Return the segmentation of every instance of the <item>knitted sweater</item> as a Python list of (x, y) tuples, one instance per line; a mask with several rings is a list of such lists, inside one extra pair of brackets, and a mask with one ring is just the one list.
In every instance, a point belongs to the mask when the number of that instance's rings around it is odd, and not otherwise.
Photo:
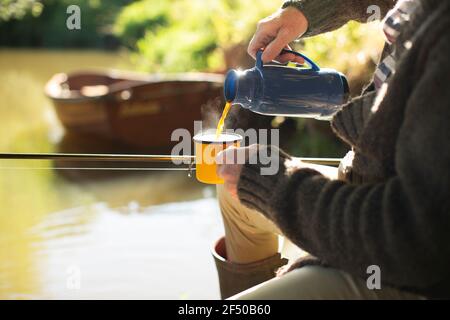
[(304, 13), (308, 20), (308, 30), (302, 37), (308, 37), (335, 30), (352, 20), (360, 22), (366, 22), (371, 18), (373, 13), (370, 9), (374, 4), (380, 9), (381, 18), (394, 6), (396, 0), (343, 0), (339, 1), (335, 0), (293, 0), (284, 2), (282, 7), (285, 8), (291, 6), (295, 7)]
[[(450, 298), (450, 292), (450, 138), (450, 59), (450, 2), (438, 0), (418, 0), (420, 4), (410, 21), (397, 40), (397, 71), (390, 80), (388, 87), (378, 93), (371, 92), (348, 103), (333, 119), (332, 126), (336, 133), (353, 148), (355, 157), (351, 166), (352, 176), (345, 181), (330, 180), (314, 170), (306, 168), (292, 168), (289, 154), (281, 153), (278, 174), (269, 176), (260, 174), (261, 164), (247, 164), (243, 167), (238, 185), (238, 197), (244, 205), (256, 209), (275, 222), (287, 238), (328, 265), (366, 279), (368, 266), (375, 265), (380, 266), (382, 283), (436, 298)], [(361, 14), (367, 14), (356, 3), (386, 3), (390, 1), (320, 0), (308, 0), (300, 2), (310, 22), (309, 35), (336, 28), (349, 19), (363, 20)], [(314, 13), (319, 15), (331, 8), (332, 12), (318, 18), (308, 15)]]

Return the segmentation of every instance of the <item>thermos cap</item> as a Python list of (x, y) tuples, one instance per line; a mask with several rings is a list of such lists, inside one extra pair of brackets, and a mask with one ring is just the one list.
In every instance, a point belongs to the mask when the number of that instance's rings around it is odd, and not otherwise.
[(230, 102), (234, 100), (236, 96), (237, 89), (238, 79), (239, 78), (238, 71), (234, 70), (230, 70), (227, 74), (225, 79), (224, 88), (224, 95), (227, 102)]

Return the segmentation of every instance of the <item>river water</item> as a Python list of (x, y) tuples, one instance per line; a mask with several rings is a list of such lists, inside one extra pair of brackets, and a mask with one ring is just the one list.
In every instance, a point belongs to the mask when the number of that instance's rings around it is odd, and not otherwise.
[[(216, 273), (209, 250), (212, 243), (222, 232), (221, 220), (213, 189), (199, 184), (183, 172), (152, 172), (104, 176), (100, 179), (72, 179), (51, 169), (51, 162), (41, 161), (0, 160), (0, 299), (31, 299), (35, 298), (54, 299), (215, 299), (219, 297)], [(58, 152), (65, 131), (56, 119), (52, 105), (43, 92), (44, 83), (55, 73), (94, 68), (132, 69), (126, 54), (89, 51), (47, 51), (0, 49), (0, 152)]]

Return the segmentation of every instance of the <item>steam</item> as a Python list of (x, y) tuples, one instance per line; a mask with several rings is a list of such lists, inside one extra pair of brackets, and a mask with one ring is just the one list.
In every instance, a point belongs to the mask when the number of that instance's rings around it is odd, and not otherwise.
[(224, 104), (222, 100), (218, 96), (217, 98), (210, 100), (205, 104), (201, 107), (202, 121), (202, 126), (204, 131), (211, 129), (215, 129), (220, 118), (223, 108)]
[[(216, 129), (218, 123), (224, 109), (225, 103), (221, 98), (217, 97), (217, 98), (210, 100), (205, 104), (201, 106), (202, 122), (202, 128), (204, 131), (209, 130)], [(258, 128), (258, 125), (253, 126), (249, 123), (251, 119), (251, 112), (240, 107), (236, 105), (233, 105), (230, 110), (225, 121), (224, 130), (235, 130), (240, 128), (245, 130), (251, 127), (255, 127)], [(253, 117), (258, 117), (254, 115)]]

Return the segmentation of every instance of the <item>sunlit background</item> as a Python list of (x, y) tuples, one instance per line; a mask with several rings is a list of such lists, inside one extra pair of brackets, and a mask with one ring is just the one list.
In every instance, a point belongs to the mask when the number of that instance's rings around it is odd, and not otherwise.
[[(215, 270), (209, 251), (213, 241), (222, 234), (221, 220), (213, 189), (200, 184), (183, 172), (108, 173), (93, 177), (52, 170), (52, 163), (45, 161), (0, 160), (0, 299), (57, 298), (79, 299), (86, 298), (217, 299), (219, 295)], [(94, 151), (103, 151), (107, 142), (96, 142), (88, 137), (70, 137), (56, 117), (52, 103), (44, 94), (44, 84), (56, 73), (92, 69), (119, 69), (150, 73), (166, 73), (196, 71), (222, 73), (230, 68), (251, 66), (253, 62), (245, 54), (246, 46), (253, 33), (257, 21), (280, 7), (282, 1), (236, 0), (144, 0), (138, 1), (116, 0), (41, 0), (0, 0), (0, 152), (59, 152), (67, 142)], [(295, 46), (323, 66), (335, 68), (349, 76), (353, 95), (357, 94), (369, 80), (383, 43), (378, 24), (362, 25), (351, 23), (339, 31), (299, 42)], [(295, 138), (290, 151), (297, 155), (339, 157), (345, 153), (345, 147), (334, 138), (327, 126), (313, 121), (298, 120)], [(67, 7), (74, 4), (81, 8), (81, 30), (67, 30)]]

